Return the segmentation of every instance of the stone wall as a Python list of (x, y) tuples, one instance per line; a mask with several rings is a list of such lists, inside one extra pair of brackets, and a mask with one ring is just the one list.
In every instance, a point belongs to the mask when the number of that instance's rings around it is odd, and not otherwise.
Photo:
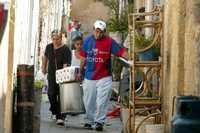
[(165, 0), (165, 9), (164, 16), (165, 20), (164, 25), (164, 79), (164, 100), (163, 98), (164, 103), (163, 105), (165, 113), (165, 119), (164, 119), (167, 123), (167, 131), (169, 131), (170, 123), (172, 116), (173, 101), (173, 97), (177, 95), (198, 95), (198, 89), (200, 85), (199, 83), (200, 75), (200, 59), (199, 61), (200, 53), (200, 19), (199, 21), (200, 15), (200, 11), (199, 0)]

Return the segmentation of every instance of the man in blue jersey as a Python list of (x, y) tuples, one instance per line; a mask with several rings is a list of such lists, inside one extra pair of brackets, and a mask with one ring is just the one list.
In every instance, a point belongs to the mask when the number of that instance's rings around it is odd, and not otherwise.
[(91, 129), (93, 124), (98, 132), (103, 130), (103, 126), (105, 123), (107, 110), (108, 108), (108, 104), (111, 94), (112, 87), (111, 66), (111, 55), (120, 56), (124, 56), (125, 50), (125, 49), (120, 47), (113, 39), (106, 35), (106, 24), (104, 21), (98, 20), (94, 23), (94, 29), (93, 34), (87, 37), (84, 41), (82, 48), (80, 52), (81, 59), (80, 68), (82, 72), (85, 66), (84, 79), (83, 85), (84, 97), (84, 102), (86, 110), (85, 122), (86, 122), (84, 126)]

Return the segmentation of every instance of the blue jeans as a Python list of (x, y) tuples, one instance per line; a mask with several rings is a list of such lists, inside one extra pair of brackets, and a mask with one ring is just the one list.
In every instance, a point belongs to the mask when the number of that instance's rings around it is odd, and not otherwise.
[(105, 123), (109, 100), (111, 95), (112, 85), (112, 80), (111, 76), (107, 77), (106, 77), (99, 80), (89, 80), (85, 79), (83, 83), (83, 91), (84, 93), (83, 98), (85, 106), (86, 111), (85, 118), (85, 122), (88, 123), (92, 124), (95, 122), (97, 122), (103, 124)]

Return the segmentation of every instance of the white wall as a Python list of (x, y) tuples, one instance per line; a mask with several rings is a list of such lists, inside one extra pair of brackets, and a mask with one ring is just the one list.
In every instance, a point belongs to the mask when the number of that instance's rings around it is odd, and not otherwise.
[[(14, 45), (14, 66), (13, 68), (15, 73), (18, 64), (33, 64), (38, 60), (36, 47), (38, 47), (39, 39), (38, 41), (39, 25), (39, 17), (41, 17), (40, 10), (40, 6), (41, 0), (23, 0), (25, 1), (19, 0), (15, 0), (15, 4), (14, 6), (15, 10), (15, 14)], [(8, 38), (8, 32), (9, 30), (8, 23), (2, 41), (0, 45), (0, 100), (0, 133), (3, 133), (5, 125), (3, 124), (5, 119), (4, 118), (4, 113), (6, 112), (5, 107), (6, 107), (5, 102), (5, 97), (7, 93), (7, 89), (8, 87), (7, 83), (8, 79), (7, 75), (8, 73)], [(44, 39), (42, 41), (45, 46), (50, 41), (49, 38), (50, 33), (53, 29), (62, 27), (61, 26), (62, 6), (63, 1), (59, 0), (49, 0), (49, 5), (47, 5), (47, 11), (48, 9), (46, 16), (42, 16), (44, 21), (43, 22), (44, 25), (42, 30), (44, 34), (42, 34)], [(0, 2), (6, 2), (4, 1), (10, 2), (10, 0), (0, 0)], [(47, 0), (43, 0), (45, 4)]]
[(39, 15), (39, 0), (29, 0), (23, 1), (23, 5), (21, 0), (16, 0), (16, 10), (15, 37), (15, 43), (14, 58), (15, 56), (14, 63), (14, 67), (16, 67), (18, 63), (19, 64), (34, 64), (33, 60), (34, 54), (35, 45), (37, 44), (38, 27)]
[[(19, 0), (15, 0), (15, 5), (13, 6), (15, 9), (15, 31), (14, 36), (15, 34), (14, 41), (14, 68), (13, 66), (14, 72), (17, 66), (17, 64), (23, 63), (24, 64), (33, 64), (33, 58), (30, 57), (35, 55), (34, 54), (34, 50), (35, 46), (37, 43), (38, 25), (39, 7), (39, 0), (29, 0), (23, 1)], [(6, 112), (5, 107), (6, 107), (5, 103), (8, 87), (7, 81), (13, 79), (8, 79), (8, 61), (9, 59), (7, 58), (9, 53), (8, 48), (8, 41), (9, 23), (7, 23), (6, 30), (3, 37), (0, 47), (0, 99), (0, 133), (4, 133), (4, 127), (7, 127), (4, 124), (5, 119), (4, 118), (4, 113)], [(0, 0), (0, 2), (1, 2), (5, 1), (10, 2), (10, 0)]]

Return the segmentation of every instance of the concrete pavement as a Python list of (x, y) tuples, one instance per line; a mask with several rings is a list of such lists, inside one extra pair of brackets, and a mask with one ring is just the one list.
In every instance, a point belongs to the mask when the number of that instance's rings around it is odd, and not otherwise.
[[(67, 116), (67, 120), (68, 119), (65, 123), (65, 126), (59, 126), (55, 124), (55, 120), (52, 120), (51, 118), (51, 114), (49, 110), (49, 103), (47, 100), (46, 96), (43, 95), (43, 99), (41, 105), (41, 118), (40, 133), (96, 133), (96, 131), (95, 130), (91, 130), (85, 129), (83, 127), (83, 115), (73, 116)], [(121, 133), (122, 127), (121, 123), (120, 118), (115, 118), (107, 120), (110, 121), (104, 127), (104, 131), (101, 132), (103, 133)]]

